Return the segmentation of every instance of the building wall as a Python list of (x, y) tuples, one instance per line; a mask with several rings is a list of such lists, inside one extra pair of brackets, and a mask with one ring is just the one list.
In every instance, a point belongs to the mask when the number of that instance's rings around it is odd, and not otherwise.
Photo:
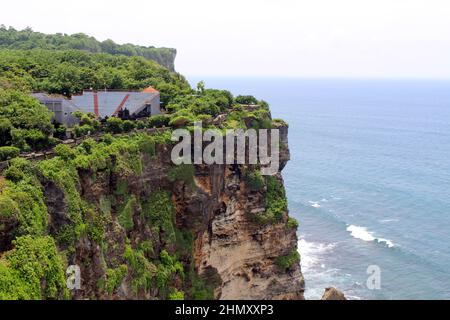
[[(152, 92), (128, 92), (100, 91), (97, 92), (99, 111), (99, 117), (112, 116), (128, 94), (128, 97), (121, 109), (128, 109), (131, 115), (139, 112), (146, 108), (150, 105), (150, 109), (151, 115), (161, 114), (160, 105), (160, 94)], [(94, 91), (86, 91), (81, 95), (73, 95), (72, 100), (68, 100), (63, 97), (49, 95), (45, 93), (36, 93), (31, 95), (38, 99), (42, 104), (46, 105), (48, 109), (54, 113), (53, 119), (57, 122), (63, 124), (68, 127), (72, 127), (80, 122), (72, 113), (78, 110), (94, 113)]]
[(161, 114), (160, 101), (160, 96), (158, 93), (153, 99), (151, 102), (151, 113), (152, 117), (154, 115)]
[[(152, 115), (160, 113), (160, 103), (159, 94), (140, 92), (124, 92), (98, 91), (97, 93), (99, 117), (112, 116), (127, 95), (129, 95), (122, 108), (123, 109), (129, 109), (130, 114), (137, 113), (145, 108), (146, 102), (150, 102), (151, 104)], [(86, 112), (94, 112), (94, 92), (90, 91), (86, 91), (81, 95), (73, 96), (72, 99), (73, 103), (82, 110)]]
[(32, 95), (36, 98), (50, 110), (54, 113), (52, 119), (58, 123), (63, 124), (67, 127), (72, 127), (80, 122), (77, 118), (71, 115), (78, 109), (67, 100), (63, 98), (52, 97), (42, 93), (34, 94)]

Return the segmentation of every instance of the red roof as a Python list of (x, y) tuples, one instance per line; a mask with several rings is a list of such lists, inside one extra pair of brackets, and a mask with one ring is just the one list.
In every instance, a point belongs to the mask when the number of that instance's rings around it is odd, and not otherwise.
[(146, 88), (141, 92), (150, 93), (159, 93), (158, 91), (151, 86), (150, 86)]

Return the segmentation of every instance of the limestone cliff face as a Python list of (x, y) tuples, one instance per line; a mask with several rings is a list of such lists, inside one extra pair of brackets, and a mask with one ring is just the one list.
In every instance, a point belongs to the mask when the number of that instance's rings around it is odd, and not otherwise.
[[(278, 257), (288, 254), (297, 248), (296, 228), (287, 228), (285, 221), (276, 224), (262, 225), (249, 218), (249, 214), (259, 214), (266, 211), (266, 199), (264, 190), (255, 192), (249, 189), (242, 177), (239, 167), (225, 166), (218, 166), (210, 168), (200, 168), (196, 179), (196, 183), (200, 190), (207, 195), (208, 200), (213, 206), (204, 211), (204, 215), (208, 217), (208, 229), (200, 233), (195, 243), (195, 264), (198, 268), (199, 273), (207, 275), (212, 270), (218, 274), (221, 280), (215, 291), (215, 297), (222, 299), (303, 299), (304, 282), (298, 262), (287, 270), (279, 267), (275, 262)], [(282, 127), (280, 140), (286, 144), (281, 153), (281, 163), (283, 168), (289, 158), (289, 149), (287, 148), (287, 127)], [(283, 180), (280, 173), (275, 176), (282, 184)], [(187, 215), (181, 210), (181, 215)]]
[[(148, 199), (158, 190), (168, 190), (175, 209), (175, 224), (178, 229), (193, 235), (192, 254), (179, 254), (185, 270), (191, 269), (206, 283), (212, 286), (215, 299), (303, 299), (304, 283), (298, 259), (286, 265), (279, 263), (280, 257), (288, 256), (297, 250), (296, 226), (289, 225), (287, 209), (276, 222), (262, 223), (255, 218), (267, 211), (267, 185), (257, 190), (250, 187), (244, 176), (244, 167), (236, 165), (196, 165), (193, 184), (181, 180), (169, 181), (168, 174), (172, 165), (170, 159), (170, 146), (158, 144), (156, 156), (143, 155), (141, 174), (108, 171), (88, 172), (79, 172), (79, 193), (84, 200), (100, 208), (104, 206), (101, 201), (114, 195), (120, 180), (127, 183), (127, 193), (143, 200)], [(144, 254), (149, 260), (158, 259), (162, 248), (174, 254), (178, 250), (166, 237), (166, 233), (156, 230), (143, 215), (144, 206), (136, 205), (132, 212), (132, 227), (127, 229), (120, 223), (119, 212), (125, 201), (123, 197), (115, 195), (110, 208), (111, 217), (106, 226), (104, 244), (100, 245), (88, 237), (82, 237), (76, 244), (74, 252), (70, 254), (68, 263), (80, 265), (82, 277), (82, 289), (71, 292), (74, 299), (92, 298), (101, 299), (153, 299), (162, 297), (162, 291), (156, 287), (134, 290), (133, 285), (137, 272), (130, 263), (123, 258), (127, 245), (138, 248), (144, 241), (151, 241), (153, 245), (152, 251)], [(51, 217), (50, 228), (56, 233), (67, 220), (67, 201), (55, 185), (47, 182), (45, 190), (46, 203)], [(122, 264), (128, 264), (128, 274), (111, 290), (102, 290), (98, 283), (108, 275), (108, 270)], [(289, 159), (289, 150), (287, 144), (287, 127), (280, 127), (283, 146), (281, 150), (281, 169)], [(187, 291), (180, 277), (173, 281), (182, 290)], [(283, 181), (279, 171), (273, 178), (282, 187)]]
[[(297, 247), (296, 229), (287, 229), (284, 223), (265, 226), (261, 226), (251, 221), (248, 217), (248, 212), (255, 214), (265, 211), (264, 196), (247, 190), (245, 185), (234, 172), (226, 168), (223, 172), (223, 189), (216, 195), (218, 207), (210, 218), (210, 226), (196, 239), (195, 262), (200, 274), (206, 274), (211, 270), (215, 270), (222, 280), (215, 290), (216, 297), (223, 299), (301, 299), (303, 288), (302, 277), (298, 263), (287, 271), (276, 265), (275, 260), (281, 255), (288, 254)], [(214, 196), (212, 190), (206, 188), (206, 192)]]

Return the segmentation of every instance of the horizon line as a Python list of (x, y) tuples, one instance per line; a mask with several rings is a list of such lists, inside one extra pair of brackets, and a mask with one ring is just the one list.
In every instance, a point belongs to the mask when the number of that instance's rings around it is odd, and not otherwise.
[(265, 79), (269, 78), (284, 79), (313, 80), (400, 80), (421, 81), (425, 80), (432, 81), (450, 81), (450, 77), (413, 77), (397, 76), (393, 77), (365, 76), (356, 77), (352, 76), (309, 76), (277, 75), (245, 75), (239, 74), (235, 75), (207, 74), (190, 74), (182, 73), (176, 70), (176, 72), (180, 73), (187, 78), (199, 78), (203, 77), (208, 78), (244, 78), (253, 79), (258, 78)]

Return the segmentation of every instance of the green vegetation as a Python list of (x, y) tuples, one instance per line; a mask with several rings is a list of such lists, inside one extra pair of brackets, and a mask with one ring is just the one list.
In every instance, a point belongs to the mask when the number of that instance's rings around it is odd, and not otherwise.
[(68, 146), (63, 144), (58, 144), (54, 149), (56, 155), (62, 159), (67, 161), (75, 158), (76, 154), (74, 150)]
[(4, 147), (0, 147), (0, 161), (3, 161), (8, 159), (13, 158), (18, 156), (20, 152), (20, 149), (15, 147), (7, 146), (2, 146)]
[(247, 105), (256, 105), (259, 103), (258, 100), (254, 97), (250, 95), (240, 95), (235, 98), (236, 103)]
[(289, 217), (287, 223), (287, 227), (291, 229), (297, 229), (299, 225), (298, 221), (293, 217)]
[(73, 131), (74, 132), (76, 137), (81, 137), (87, 135), (96, 133), (100, 129), (101, 125), (99, 121), (96, 118), (95, 114), (91, 113), (85, 113), (79, 110), (76, 110), (72, 115), (78, 118), (80, 122), (79, 123), (79, 124), (74, 126)]
[(144, 216), (148, 219), (153, 231), (158, 234), (161, 233), (164, 241), (168, 244), (172, 244), (176, 242), (175, 223), (175, 209), (173, 205), (170, 193), (162, 190), (152, 192), (147, 202), (146, 200), (142, 205), (142, 212)]
[(114, 269), (109, 268), (106, 270), (105, 279), (102, 279), (100, 283), (100, 287), (104, 290), (110, 294), (112, 294), (121, 284), (128, 272), (128, 266), (123, 264)]
[(70, 35), (57, 33), (50, 35), (37, 32), (34, 32), (29, 28), (19, 31), (12, 28), (0, 27), (0, 48), (19, 49), (32, 49), (36, 48), (45, 49), (73, 49), (86, 51), (94, 53), (98, 53), (102, 52), (116, 55), (137, 56), (141, 56), (147, 59), (155, 61), (171, 70), (174, 70), (174, 61), (176, 53), (176, 49), (166, 48), (160, 48), (139, 46), (131, 44), (120, 45), (108, 39), (102, 42), (98, 41), (94, 38), (82, 33)]
[(118, 218), (119, 222), (126, 231), (128, 231), (132, 230), (134, 226), (133, 217), (133, 216), (137, 203), (136, 199), (134, 195), (132, 195), (127, 201), (125, 205), (120, 211), (119, 217)]
[(5, 299), (63, 299), (68, 298), (68, 293), (66, 286), (64, 267), (63, 262), (58, 254), (54, 240), (50, 236), (34, 238), (30, 236), (18, 237), (14, 242), (14, 249), (8, 252), (5, 257), (0, 260), (0, 298)]
[[(34, 149), (42, 149), (53, 145), (54, 141), (51, 136), (54, 130), (51, 120), (52, 113), (43, 105), (27, 94), (14, 90), (3, 89), (0, 85), (0, 147), (8, 146), (12, 146), (24, 151), (28, 151)], [(15, 149), (5, 148), (0, 158), (12, 156), (6, 152), (16, 153)], [(0, 78), (2, 77), (2, 70), (0, 67)], [(1, 58), (0, 59), (0, 66), (2, 65)], [(0, 57), (1, 57), (2, 54), (0, 50)]]
[(168, 284), (172, 282), (177, 274), (184, 277), (183, 269), (183, 265), (178, 261), (175, 256), (171, 256), (166, 250), (162, 250), (160, 254), (160, 262), (157, 267), (156, 279), (156, 283), (157, 287), (161, 290), (166, 291), (168, 287)]
[(156, 144), (154, 138), (153, 138), (149, 136), (143, 136), (140, 142), (139, 143), (139, 149), (142, 153), (147, 154), (150, 156), (154, 156), (156, 153)]
[(74, 246), (76, 241), (86, 229), (83, 220), (83, 215), (86, 210), (86, 206), (79, 193), (77, 187), (79, 183), (78, 172), (74, 166), (67, 165), (66, 161), (58, 157), (56, 157), (51, 159), (39, 162), (37, 167), (40, 173), (46, 179), (53, 182), (56, 186), (62, 190), (68, 205), (68, 210), (67, 217), (70, 222), (66, 224), (61, 228), (56, 236), (57, 239), (65, 245), (69, 247), (70, 250), (74, 250)]
[(208, 283), (203, 279), (193, 270), (191, 270), (190, 275), (191, 288), (190, 293), (192, 299), (197, 300), (213, 300), (214, 298), (214, 290), (215, 284), (213, 283)]
[(277, 257), (275, 261), (276, 265), (280, 268), (284, 270), (287, 270), (292, 268), (295, 264), (299, 263), (300, 259), (300, 255), (298, 251), (295, 248), (293, 251), (288, 254)]
[(167, 126), (169, 125), (170, 117), (166, 115), (157, 115), (150, 117), (147, 121), (147, 127), (151, 128), (154, 127), (158, 127)]
[(173, 289), (173, 290), (168, 296), (168, 300), (183, 300), (185, 299), (184, 292), (182, 291), (176, 290), (178, 289)]
[(272, 120), (272, 125), (275, 126), (281, 126), (288, 127), (287, 121), (286, 123), (284, 120), (277, 118), (276, 118)]
[[(40, 49), (18, 50), (2, 49), (0, 53), (0, 82), (7, 92), (14, 89), (24, 92), (31, 90), (42, 91), (70, 96), (87, 88), (100, 89), (117, 89), (138, 90), (152, 85), (161, 92), (161, 100), (165, 105), (176, 95), (193, 92), (189, 85), (181, 75), (171, 72), (155, 62), (138, 56), (129, 57), (121, 55), (113, 55), (105, 53), (92, 53), (74, 50), (59, 50), (55, 51)], [(27, 97), (37, 103), (34, 99)]]
[(262, 225), (278, 223), (282, 222), (286, 214), (287, 210), (287, 200), (284, 187), (278, 180), (275, 176), (266, 176), (266, 184), (267, 188), (266, 195), (266, 210), (264, 213), (260, 213), (250, 214), (250, 218), (257, 223)]
[(146, 291), (151, 290), (152, 284), (152, 280), (156, 273), (157, 269), (155, 265), (148, 260), (142, 250), (134, 250), (130, 245), (126, 245), (125, 250), (123, 257), (124, 259), (129, 265), (131, 269), (131, 283), (133, 288), (137, 293), (140, 289)]
[(275, 176), (267, 176), (267, 209), (266, 211), (269, 216), (273, 217), (276, 221), (280, 221), (287, 210), (287, 200), (284, 187), (278, 180)]
[(261, 174), (259, 170), (255, 170), (251, 171), (247, 169), (247, 170), (244, 171), (244, 179), (250, 191), (257, 191), (262, 190), (265, 184), (265, 181)]
[(34, 175), (35, 168), (26, 160), (18, 158), (11, 160), (9, 168), (4, 173), (5, 177), (12, 181), (6, 181), (0, 189), (0, 205), (2, 208), (0, 216), (5, 216), (16, 219), (19, 223), (16, 231), (16, 235), (26, 235), (41, 236), (46, 233), (48, 222), (48, 215), (46, 206), (44, 202), (44, 197), (38, 180)]
[(193, 165), (191, 164), (181, 164), (179, 165), (171, 168), (168, 173), (167, 176), (170, 182), (178, 181), (183, 181), (187, 184), (193, 184), (194, 182), (195, 169)]

